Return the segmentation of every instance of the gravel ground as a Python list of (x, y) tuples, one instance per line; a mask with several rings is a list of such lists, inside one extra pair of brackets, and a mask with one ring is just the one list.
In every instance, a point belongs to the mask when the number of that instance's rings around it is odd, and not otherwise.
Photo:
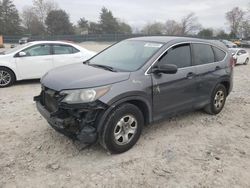
[[(98, 144), (81, 150), (79, 145), (50, 128), (45, 120), (38, 113), (32, 100), (33, 96), (38, 95), (40, 91), (39, 81), (30, 81), (20, 82), (12, 87), (0, 89), (0, 187), (116, 187), (221, 187), (250, 187), (250, 76), (250, 65), (235, 66), (234, 88), (227, 100), (224, 110), (218, 116), (211, 116), (199, 111), (185, 114), (170, 119), (161, 123), (152, 125), (145, 128), (139, 142), (128, 152), (118, 155), (110, 155)], [(90, 44), (90, 49), (94, 49), (96, 44)], [(98, 51), (103, 47), (98, 46)]]

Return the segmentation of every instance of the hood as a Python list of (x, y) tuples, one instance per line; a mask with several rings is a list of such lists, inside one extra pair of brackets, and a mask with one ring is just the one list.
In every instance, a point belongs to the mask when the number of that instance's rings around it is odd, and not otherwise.
[(4, 61), (8, 62), (12, 60), (10, 59), (13, 59), (13, 55), (11, 54), (6, 54), (0, 53), (0, 64), (2, 62), (6, 62)]
[(41, 82), (44, 86), (54, 90), (59, 91), (67, 89), (78, 89), (98, 87), (123, 81), (128, 79), (130, 74), (129, 72), (113, 72), (99, 68), (97, 68), (80, 63), (81, 64), (74, 64), (61, 67), (52, 70), (47, 73), (42, 77)]

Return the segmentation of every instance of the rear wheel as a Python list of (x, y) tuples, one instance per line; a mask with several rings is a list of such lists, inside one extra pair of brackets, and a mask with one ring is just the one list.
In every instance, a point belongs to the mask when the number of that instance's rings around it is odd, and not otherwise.
[(142, 128), (144, 124), (144, 120), (143, 115), (139, 108), (134, 105), (126, 103), (119, 106), (114, 109), (108, 117), (108, 118), (105, 125), (104, 124), (104, 129), (101, 135), (100, 142), (102, 146), (112, 153), (121, 153), (126, 151), (133, 147), (138, 140), (141, 134)]
[(244, 63), (244, 65), (247, 65), (249, 62), (249, 58), (247, 58)]
[(215, 115), (216, 114), (220, 113), (223, 108), (225, 104), (227, 94), (225, 86), (221, 84), (218, 84), (215, 88), (210, 98), (210, 104), (207, 105), (204, 110), (209, 114)]
[(0, 87), (7, 87), (11, 85), (15, 82), (15, 76), (13, 72), (7, 68), (3, 67), (0, 67)]

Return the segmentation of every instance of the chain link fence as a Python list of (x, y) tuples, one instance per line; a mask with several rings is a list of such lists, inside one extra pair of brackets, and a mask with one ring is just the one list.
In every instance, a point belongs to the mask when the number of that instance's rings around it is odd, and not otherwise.
[(145, 36), (147, 35), (135, 34), (89, 34), (87, 35), (65, 35), (47, 36), (27, 36), (23, 35), (17, 36), (3, 36), (4, 42), (5, 43), (18, 43), (20, 38), (25, 37), (29, 37), (31, 41), (51, 40), (56, 41), (64, 41), (83, 42), (91, 41), (102, 42), (107, 42), (120, 41), (129, 38), (136, 37)]

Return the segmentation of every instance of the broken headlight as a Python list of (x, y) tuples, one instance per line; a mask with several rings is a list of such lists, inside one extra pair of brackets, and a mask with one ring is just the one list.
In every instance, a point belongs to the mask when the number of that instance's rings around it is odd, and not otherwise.
[(102, 87), (86, 89), (68, 90), (64, 90), (60, 92), (61, 95), (65, 95), (65, 96), (62, 101), (63, 102), (70, 104), (85, 103), (92, 102), (98, 99), (103, 96), (110, 90), (110, 86), (106, 86)]

